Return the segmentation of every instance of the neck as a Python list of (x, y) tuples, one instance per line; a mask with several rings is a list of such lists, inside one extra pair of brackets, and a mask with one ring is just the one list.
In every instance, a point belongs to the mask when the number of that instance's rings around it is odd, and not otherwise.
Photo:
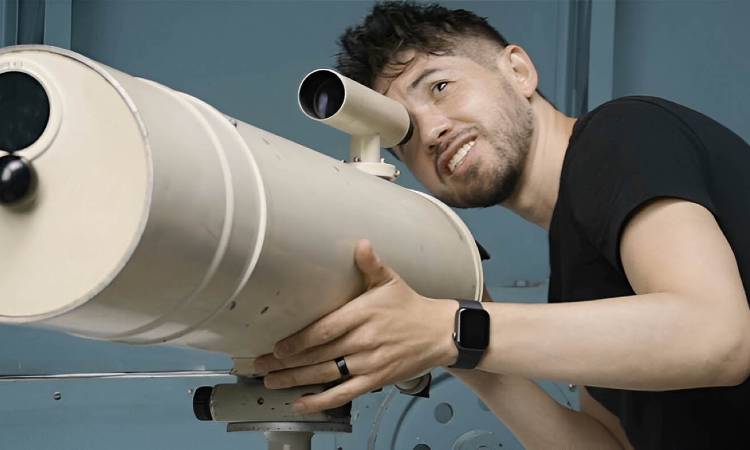
[(525, 219), (548, 230), (558, 195), (560, 178), (563, 162), (575, 120), (554, 109), (548, 102), (535, 94), (531, 100), (535, 123), (530, 149), (516, 191), (503, 205), (518, 214)]

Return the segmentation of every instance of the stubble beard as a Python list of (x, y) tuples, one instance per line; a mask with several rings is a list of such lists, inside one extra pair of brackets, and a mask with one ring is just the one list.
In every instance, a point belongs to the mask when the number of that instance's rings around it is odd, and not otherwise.
[(505, 116), (493, 134), (485, 129), (479, 129), (480, 136), (484, 136), (494, 151), (494, 156), (489, 163), (482, 164), (476, 163), (467, 169), (457, 181), (465, 186), (464, 192), (458, 197), (442, 199), (445, 203), (458, 208), (483, 208), (499, 205), (512, 196), (518, 185), (530, 148), (534, 126), (534, 117), (530, 105), (526, 102), (511, 96), (514, 105), (501, 115)]

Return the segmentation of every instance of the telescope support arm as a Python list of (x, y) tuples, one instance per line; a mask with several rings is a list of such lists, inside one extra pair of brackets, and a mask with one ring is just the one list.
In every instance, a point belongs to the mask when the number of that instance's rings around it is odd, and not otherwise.
[(377, 134), (371, 135), (352, 135), (350, 142), (350, 158), (348, 162), (363, 172), (391, 181), (393, 181), (400, 175), (400, 171), (392, 164), (385, 163), (383, 158), (381, 158), (380, 151), (381, 137)]

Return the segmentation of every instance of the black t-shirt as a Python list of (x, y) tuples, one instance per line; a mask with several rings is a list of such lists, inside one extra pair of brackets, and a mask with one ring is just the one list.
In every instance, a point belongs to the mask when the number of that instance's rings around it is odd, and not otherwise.
[[(575, 125), (563, 164), (559, 194), (549, 231), (551, 275), (549, 291), (550, 302), (579, 301), (634, 295), (623, 269), (619, 253), (620, 235), (629, 219), (646, 203), (657, 198), (670, 197), (683, 199), (700, 204), (712, 212), (734, 251), (746, 293), (750, 291), (750, 146), (734, 133), (704, 115), (665, 100), (649, 97), (627, 97), (607, 103), (579, 119)], [(590, 394), (618, 417), (636, 449), (750, 449), (750, 379), (739, 386), (652, 392), (589, 387)]]

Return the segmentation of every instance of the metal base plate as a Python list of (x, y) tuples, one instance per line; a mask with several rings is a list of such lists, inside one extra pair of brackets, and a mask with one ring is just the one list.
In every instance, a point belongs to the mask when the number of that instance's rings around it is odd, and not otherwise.
[(227, 432), (234, 432), (246, 431), (259, 432), (278, 431), (295, 432), (332, 432), (351, 433), (352, 427), (350, 423), (322, 422), (236, 422), (227, 424)]

